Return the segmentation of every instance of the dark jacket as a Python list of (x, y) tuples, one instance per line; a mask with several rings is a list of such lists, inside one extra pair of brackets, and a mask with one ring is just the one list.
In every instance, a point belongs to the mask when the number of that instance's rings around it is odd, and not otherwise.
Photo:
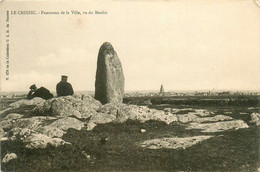
[(73, 95), (74, 93), (73, 89), (70, 83), (61, 81), (57, 84), (56, 89), (57, 95), (58, 97), (63, 96)]
[(53, 98), (53, 96), (48, 89), (44, 88), (45, 87), (40, 87), (40, 88), (35, 90), (35, 92), (31, 91), (28, 93), (27, 98), (30, 99), (35, 98), (33, 97), (38, 97), (42, 98), (46, 100), (52, 98)]

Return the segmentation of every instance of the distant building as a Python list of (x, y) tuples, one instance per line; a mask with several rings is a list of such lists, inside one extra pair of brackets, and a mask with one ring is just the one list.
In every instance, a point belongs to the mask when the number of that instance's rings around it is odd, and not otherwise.
[(164, 93), (164, 89), (163, 85), (161, 85), (159, 95), (163, 95)]
[(221, 92), (216, 95), (223, 96), (232, 94), (228, 91), (224, 92)]

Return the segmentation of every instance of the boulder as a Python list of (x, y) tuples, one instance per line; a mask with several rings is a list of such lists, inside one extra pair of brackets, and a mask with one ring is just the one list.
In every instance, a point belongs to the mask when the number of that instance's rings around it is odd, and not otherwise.
[(198, 116), (194, 114), (188, 113), (189, 114), (185, 114), (177, 115), (178, 119), (178, 121), (182, 123), (186, 123), (195, 121), (198, 117)]
[(98, 113), (91, 116), (90, 120), (88, 124), (88, 130), (89, 130), (93, 129), (96, 125), (97, 124), (103, 124), (111, 122), (120, 123), (122, 123), (128, 120), (128, 119), (132, 120), (136, 120), (141, 122), (145, 122), (151, 120), (156, 120), (164, 122), (167, 124), (178, 121), (176, 115), (169, 113), (165, 113), (165, 112), (161, 110), (149, 109), (148, 107), (144, 106), (129, 105), (121, 104), (109, 103), (104, 105), (103, 105), (98, 109), (97, 110)]
[(103, 43), (99, 50), (97, 64), (96, 76), (95, 87), (95, 99), (100, 101), (103, 105), (104, 104), (112, 102), (117, 103), (121, 103), (123, 102), (124, 90), (124, 78), (122, 66), (119, 58), (118, 57), (116, 52), (110, 42), (106, 42), (104, 43)]
[(97, 113), (97, 114), (92, 116), (89, 122), (89, 123), (94, 122), (96, 124), (102, 124), (109, 123), (116, 120), (116, 116), (112, 114)]
[(59, 138), (63, 136), (66, 132), (59, 128), (50, 126), (45, 126), (41, 127), (36, 130), (37, 132), (48, 136), (49, 137), (59, 137)]
[(6, 120), (2, 120), (0, 123), (0, 127), (5, 130), (10, 130), (13, 126), (14, 121), (12, 119), (8, 119)]
[(23, 99), (10, 104), (9, 106), (13, 108), (18, 108), (22, 106), (33, 105), (38, 106), (42, 106), (45, 101), (44, 99), (37, 97), (34, 98), (30, 100), (26, 99)]
[(253, 113), (249, 116), (251, 117), (250, 123), (253, 123), (257, 125), (258, 127), (260, 124), (260, 114), (258, 113)]
[(190, 137), (180, 138), (176, 137), (170, 138), (158, 138), (145, 141), (141, 143), (140, 144), (141, 147), (151, 149), (160, 149), (164, 148), (169, 149), (185, 149), (210, 138), (214, 136), (193, 136), (195, 137)]
[(72, 128), (78, 130), (82, 129), (84, 127), (84, 123), (74, 118), (70, 117), (64, 117), (66, 118), (62, 118), (55, 121), (48, 125), (48, 127), (52, 127), (57, 128), (64, 131), (69, 130), (67, 129)]
[(97, 108), (97, 102), (91, 103), (86, 100), (85, 101), (71, 96), (67, 96), (63, 97), (60, 97), (51, 99), (46, 101), (41, 107), (39, 106), (34, 109), (34, 113), (45, 114), (45, 115), (48, 114), (52, 116), (63, 117), (75, 116), (78, 118), (88, 118), (92, 115), (96, 113), (95, 109), (93, 108)]
[(88, 95), (82, 95), (83, 99), (82, 100), (86, 103), (91, 104), (91, 107), (93, 107), (93, 109), (97, 110), (102, 104), (97, 100), (93, 98), (95, 97)]
[(26, 128), (36, 131), (39, 127), (43, 126), (57, 119), (56, 117), (42, 116), (37, 116), (29, 118), (25, 118), (17, 119), (17, 120), (13, 122), (13, 127)]
[(31, 135), (24, 140), (25, 143), (27, 143), (26, 148), (33, 149), (41, 148), (42, 149), (46, 148), (48, 144), (49, 144), (56, 147), (66, 144), (72, 144), (68, 142), (65, 142), (63, 139), (59, 138), (52, 138), (42, 134), (33, 134)]
[[(207, 110), (203, 109), (195, 109), (195, 114), (198, 116), (202, 117), (206, 116), (210, 116), (211, 114), (211, 112)], [(192, 113), (191, 111), (190, 113)]]
[(12, 128), (13, 137), (12, 135), (11, 140), (20, 140), (25, 143), (26, 143), (26, 147), (32, 149), (36, 148), (40, 148), (42, 149), (46, 148), (48, 144), (49, 144), (56, 147), (62, 145), (67, 144), (71, 144), (68, 142), (66, 142), (60, 138), (53, 138), (43, 134), (39, 133), (27, 128), (14, 128), (13, 130)]
[(144, 106), (142, 106), (128, 105), (124, 110), (125, 115), (122, 116), (128, 116), (128, 119), (135, 120), (137, 120), (141, 122), (145, 122), (151, 120), (155, 120), (164, 122), (167, 124), (171, 124), (169, 123), (176, 122), (177, 120), (177, 116), (173, 114), (169, 113), (166, 114), (165, 112), (161, 110), (149, 109), (148, 107)]
[(2, 161), (2, 163), (6, 163), (10, 161), (10, 160), (17, 159), (17, 155), (14, 153), (7, 153), (4, 157)]
[(242, 120), (235, 120), (231, 121), (226, 121), (211, 123), (202, 123), (204, 124), (196, 123), (190, 123), (189, 126), (185, 129), (198, 129), (202, 131), (200, 132), (221, 132), (223, 131), (235, 129), (235, 130), (243, 128), (248, 128), (249, 126)]

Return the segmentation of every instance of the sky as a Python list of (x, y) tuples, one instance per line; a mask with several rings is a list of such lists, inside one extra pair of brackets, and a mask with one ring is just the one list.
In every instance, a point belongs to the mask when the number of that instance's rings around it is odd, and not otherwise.
[[(162, 83), (166, 91), (189, 90), (260, 90), (260, 8), (253, 1), (233, 0), (208, 1), (204, 0), (194, 1), (166, 1), (150, 2), (146, 1), (140, 2), (129, 1), (121, 2), (66, 2), (62, 3), (52, 2), (7, 2), (1, 4), (1, 28), (5, 27), (6, 10), (15, 11), (35, 10), (39, 12), (43, 11), (48, 12), (77, 10), (81, 12), (96, 11), (107, 11), (106, 15), (10, 15), (10, 45), (9, 49), (10, 57), (10, 71), (9, 80), (5, 81), (5, 38), (1, 36), (1, 87), (1, 91), (28, 91), (31, 84), (35, 84), (39, 87), (43, 86), (54, 92), (61, 75), (69, 75), (68, 80), (76, 91), (95, 90), (95, 79), (98, 51), (103, 42), (111, 42), (121, 61), (125, 78), (125, 91), (152, 90), (159, 90)], [(4, 28), (0, 34), (3, 35)]]

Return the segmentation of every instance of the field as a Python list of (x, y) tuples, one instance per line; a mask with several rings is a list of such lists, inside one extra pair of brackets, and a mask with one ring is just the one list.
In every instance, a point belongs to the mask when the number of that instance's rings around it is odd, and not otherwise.
[[(259, 102), (257, 98), (253, 97), (247, 99), (248, 103), (240, 104), (242, 99), (233, 99), (233, 103), (222, 104), (222, 100), (217, 100), (213, 98), (213, 102), (219, 102), (219, 104), (214, 103), (210, 103), (203, 105), (201, 98), (195, 101), (190, 98), (182, 98), (182, 102), (168, 98), (154, 98), (149, 106), (152, 109), (163, 109), (167, 108), (182, 109), (189, 109), (176, 112), (179, 114), (185, 114), (196, 109), (203, 109), (214, 112), (215, 115), (224, 114), (235, 119), (241, 119), (249, 125), (249, 128), (212, 133), (203, 133), (203, 135), (211, 135), (215, 136), (188, 148), (184, 149), (149, 149), (138, 146), (138, 143), (150, 139), (175, 136), (180, 137), (196, 136), (202, 134), (200, 130), (186, 130), (184, 124), (177, 123), (169, 124), (153, 120), (142, 123), (138, 121), (129, 120), (124, 123), (110, 123), (96, 126), (92, 131), (87, 131), (85, 127), (79, 131), (71, 128), (62, 138), (72, 144), (59, 147), (48, 146), (46, 149), (27, 149), (21, 141), (5, 141), (1, 143), (1, 160), (6, 153), (15, 152), (19, 158), (11, 161), (1, 167), (3, 171), (122, 171), (205, 171), (257, 171), (260, 166), (259, 155), (260, 128), (250, 123), (250, 114), (254, 112), (259, 112)], [(131, 98), (132, 103), (139, 104), (145, 98)], [(25, 115), (29, 107), (25, 107), (24, 109), (20, 109), (20, 113)], [(12, 101), (8, 101), (2, 102), (5, 107)], [(128, 98), (123, 102), (131, 102)], [(147, 132), (139, 132), (144, 128)]]

